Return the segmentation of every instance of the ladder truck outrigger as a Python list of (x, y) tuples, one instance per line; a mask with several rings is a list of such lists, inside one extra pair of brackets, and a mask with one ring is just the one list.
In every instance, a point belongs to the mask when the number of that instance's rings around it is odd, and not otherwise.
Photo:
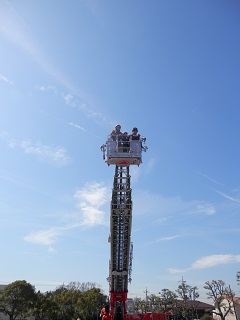
[(128, 283), (131, 281), (133, 245), (131, 241), (132, 213), (132, 201), (129, 169), (131, 165), (135, 165), (139, 166), (142, 162), (142, 152), (148, 149), (145, 145), (146, 137), (139, 137), (137, 141), (130, 138), (128, 142), (122, 140), (122, 135), (116, 135), (112, 134), (108, 136), (106, 143), (101, 146), (101, 150), (103, 153), (103, 158), (108, 165), (115, 165), (115, 172), (113, 184), (111, 204), (110, 229), (110, 233), (109, 237), (110, 247), (109, 275), (108, 279), (109, 285), (110, 313), (112, 320), (125, 320), (127, 315), (127, 310), (126, 306), (128, 289)]

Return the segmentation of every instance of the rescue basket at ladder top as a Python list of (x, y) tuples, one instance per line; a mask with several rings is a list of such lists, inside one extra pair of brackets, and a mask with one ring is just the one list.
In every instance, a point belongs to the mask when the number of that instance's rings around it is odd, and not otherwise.
[(146, 152), (148, 146), (144, 146), (147, 138), (141, 136), (139, 140), (131, 140), (127, 141), (123, 139), (123, 135), (114, 135), (112, 134), (108, 136), (106, 143), (101, 146), (101, 150), (103, 153), (103, 158), (108, 165), (112, 165), (111, 164), (119, 166), (137, 165), (139, 166), (142, 162), (142, 151)]

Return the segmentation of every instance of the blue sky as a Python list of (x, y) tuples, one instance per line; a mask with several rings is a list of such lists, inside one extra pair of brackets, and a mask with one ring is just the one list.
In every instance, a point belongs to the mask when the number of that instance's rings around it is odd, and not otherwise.
[(236, 283), (236, 272), (240, 270), (240, 254), (239, 245), (240, 223), (239, 215), (240, 205), (240, 154), (238, 145), (240, 108), (240, 41), (240, 5), (238, 1), (206, 0), (134, 1), (84, 0), (58, 1), (2, 0), (0, 4), (0, 149), (0, 235), (2, 260), (0, 283), (5, 284), (21, 279), (27, 280), (42, 291), (54, 290), (56, 286), (73, 281), (97, 283), (108, 294), (108, 265), (110, 250), (108, 241), (111, 192), (115, 166), (108, 167), (102, 159), (100, 147), (116, 123), (121, 123), (123, 131), (131, 132), (132, 126), (137, 126), (141, 134), (147, 137), (148, 150), (140, 167), (131, 167), (133, 214), (132, 240), (134, 245), (132, 282), (129, 286), (129, 297), (145, 296), (146, 286), (149, 293), (156, 294), (163, 288), (175, 290), (183, 276), (189, 285), (198, 287), (203, 301), (207, 302), (203, 285), (208, 280), (224, 280), (239, 296), (239, 288)]

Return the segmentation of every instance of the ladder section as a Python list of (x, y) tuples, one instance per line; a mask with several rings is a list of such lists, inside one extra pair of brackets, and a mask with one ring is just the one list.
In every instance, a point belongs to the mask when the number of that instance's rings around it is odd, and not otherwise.
[[(127, 294), (128, 288), (129, 263), (130, 255), (131, 234), (132, 216), (132, 206), (130, 182), (129, 166), (116, 166), (113, 185), (111, 207), (111, 217), (110, 221), (111, 239), (111, 248), (110, 275), (110, 292), (114, 293), (123, 293)], [(119, 302), (124, 297), (119, 296)], [(114, 301), (118, 300), (116, 295)]]

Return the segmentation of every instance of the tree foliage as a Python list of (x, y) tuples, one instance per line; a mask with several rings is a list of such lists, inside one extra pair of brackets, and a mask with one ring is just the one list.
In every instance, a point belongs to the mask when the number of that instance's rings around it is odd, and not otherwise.
[(165, 288), (166, 289), (162, 289), (160, 293), (159, 291), (160, 297), (160, 310), (165, 312), (166, 311), (170, 308), (172, 309), (176, 304), (177, 294), (174, 292), (170, 290)]
[(36, 294), (36, 299), (34, 305), (34, 310), (33, 315), (35, 316), (36, 320), (42, 320), (47, 318), (52, 320), (56, 319), (57, 314), (58, 306), (48, 293), (41, 293), (39, 290)]
[(233, 301), (234, 294), (231, 289), (230, 286), (226, 286), (224, 281), (220, 280), (213, 280), (211, 281), (207, 281), (205, 284), (204, 288), (208, 291), (207, 295), (209, 299), (212, 299), (215, 305), (215, 309), (213, 313), (219, 316), (223, 320), (227, 317), (228, 314), (234, 314)]
[(72, 281), (68, 284), (62, 284), (61, 286), (57, 287), (55, 291), (53, 292), (57, 294), (63, 291), (75, 290), (83, 292), (97, 287), (97, 285), (96, 283), (88, 282), (83, 282), (83, 283), (75, 281)]
[(173, 314), (174, 312), (176, 318), (185, 319), (189, 320), (192, 319), (198, 318), (197, 311), (198, 303), (197, 299), (199, 296), (198, 292), (198, 288), (195, 286), (193, 287), (187, 284), (183, 281), (182, 281), (181, 285), (179, 285), (177, 291), (176, 289), (177, 297), (181, 299), (179, 300), (175, 300), (175, 304), (173, 307)]
[(63, 291), (53, 295), (52, 300), (57, 307), (55, 309), (55, 314), (51, 316), (55, 317), (61, 320), (67, 319), (71, 319), (76, 315), (77, 311), (77, 307), (78, 301), (80, 298), (82, 294), (80, 291), (74, 290), (65, 290)]
[(132, 304), (130, 312), (135, 313), (140, 313), (138, 312), (143, 313), (145, 310), (146, 312), (146, 300), (144, 300), (141, 298), (136, 297), (136, 298), (133, 299), (133, 306)]
[(10, 320), (23, 319), (33, 315), (38, 320), (42, 320), (47, 318), (53, 320), (69, 320), (76, 319), (79, 315), (85, 320), (91, 320), (97, 317), (101, 308), (107, 297), (103, 294), (102, 294), (100, 289), (95, 287), (97, 285), (89, 282), (87, 283), (72, 282), (68, 285), (59, 286), (55, 291), (50, 291), (45, 293), (35, 292), (35, 288), (30, 284), (25, 281), (15, 281), (4, 288), (0, 296), (0, 312), (1, 312), (9, 316)]
[(60, 319), (70, 320), (77, 317), (79, 315), (86, 320), (90, 319), (97, 318), (103, 303), (105, 303), (107, 297), (101, 293), (100, 289), (95, 287), (95, 284), (88, 282), (83, 284), (72, 282), (69, 285), (58, 288), (53, 292), (49, 294), (57, 307), (55, 307), (55, 313), (51, 315), (51, 319)]
[(25, 318), (32, 314), (31, 313), (33, 308), (36, 297), (35, 292), (35, 288), (29, 283), (24, 280), (18, 280), (6, 286), (1, 293), (0, 300), (0, 311), (4, 314), (9, 316), (10, 320), (14, 320), (17, 318)]
[(91, 289), (83, 292), (78, 300), (77, 304), (77, 308), (79, 312), (83, 317), (83, 318), (87, 320), (90, 319), (97, 318), (98, 315), (103, 303), (103, 301), (106, 301), (106, 296), (103, 296), (99, 289), (97, 288), (93, 288)]
[[(35, 287), (23, 280), (18, 280), (6, 286), (1, 293), (0, 298), (0, 311), (9, 316), (10, 320), (21, 319), (34, 315), (37, 320), (43, 320), (47, 318), (53, 320), (70, 320), (75, 319), (79, 316), (85, 320), (97, 319), (102, 306), (107, 300), (107, 296), (103, 294), (99, 288), (97, 288), (95, 283), (87, 282), (88, 283), (71, 282), (67, 285), (62, 285), (55, 290), (44, 293), (35, 292)], [(133, 304), (129, 312), (135, 313), (156, 312), (162, 312), (171, 311), (176, 320), (184, 319), (187, 320), (198, 318), (197, 311), (199, 302), (196, 300), (199, 296), (197, 287), (193, 287), (182, 281), (175, 292), (168, 289), (163, 289), (157, 295), (151, 294), (144, 299), (140, 298), (133, 299)], [(213, 299), (216, 309), (212, 312), (221, 317), (221, 320), (225, 320), (226, 316), (234, 313), (233, 299), (234, 295), (229, 285), (228, 288), (222, 280), (206, 281), (204, 288), (208, 291), (207, 296)], [(237, 272), (237, 277), (240, 285), (240, 272)], [(208, 314), (204, 314), (207, 320)]]

